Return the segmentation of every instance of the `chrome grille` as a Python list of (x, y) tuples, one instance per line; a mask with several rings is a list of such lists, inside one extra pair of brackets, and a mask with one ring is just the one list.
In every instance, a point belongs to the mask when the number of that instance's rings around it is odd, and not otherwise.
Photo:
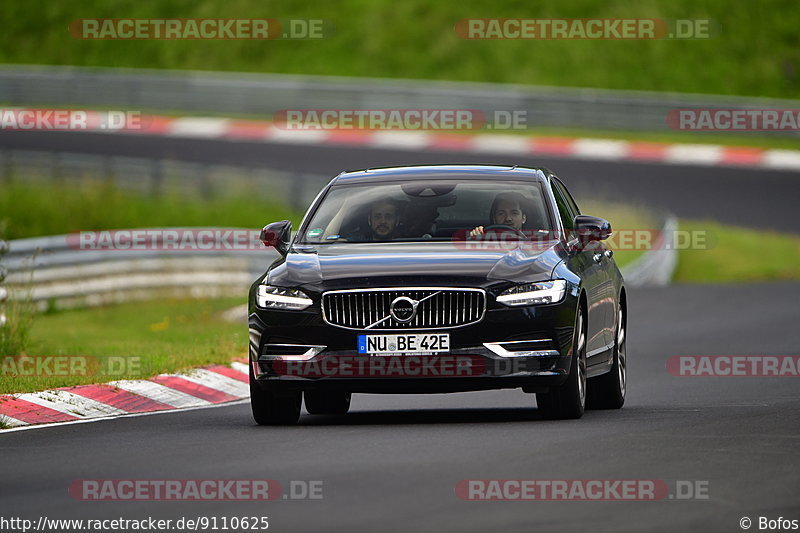
[[(440, 329), (458, 327), (478, 322), (483, 318), (486, 307), (485, 291), (481, 289), (425, 287), (393, 288), (359, 289), (339, 291), (330, 291), (323, 294), (322, 303), (323, 318), (328, 324), (351, 329), (364, 329), (372, 331), (400, 330), (405, 329)], [(407, 297), (419, 302), (415, 316), (410, 322), (400, 323), (390, 316), (390, 303), (398, 297)]]

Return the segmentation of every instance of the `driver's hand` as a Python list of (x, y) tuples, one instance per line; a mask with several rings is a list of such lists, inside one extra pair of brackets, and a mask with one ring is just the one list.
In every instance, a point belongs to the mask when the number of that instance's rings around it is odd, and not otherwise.
[(478, 237), (484, 235), (484, 226), (478, 226), (470, 231), (469, 236), (469, 237), (473, 238)]

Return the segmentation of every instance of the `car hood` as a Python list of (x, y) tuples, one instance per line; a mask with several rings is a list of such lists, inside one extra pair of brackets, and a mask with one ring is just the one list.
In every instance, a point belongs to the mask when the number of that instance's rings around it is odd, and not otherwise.
[(557, 240), (534, 244), (527, 243), (515, 248), (497, 246), (490, 249), (467, 249), (466, 243), (396, 243), (336, 244), (294, 247), (283, 261), (273, 266), (268, 276), (268, 283), (283, 286), (296, 286), (346, 278), (360, 278), (422, 276), (477, 277), (492, 280), (506, 280), (514, 282), (540, 281), (548, 278), (561, 259), (558, 251), (560, 244)]

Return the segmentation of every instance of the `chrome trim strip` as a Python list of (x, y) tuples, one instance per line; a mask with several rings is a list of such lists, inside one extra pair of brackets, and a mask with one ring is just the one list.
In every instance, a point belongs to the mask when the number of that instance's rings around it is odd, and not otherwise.
[(552, 339), (535, 339), (531, 340), (508, 341), (497, 342), (492, 344), (504, 345), (511, 344), (536, 343), (552, 342)]
[(307, 348), (307, 350), (301, 354), (260, 354), (258, 360), (267, 360), (289, 358), (300, 360), (309, 360), (324, 350), (328, 346), (324, 345), (307, 345), (293, 344), (269, 343), (264, 345), (264, 350), (274, 347), (280, 348), (293, 347)]
[[(549, 357), (560, 356), (560, 352), (556, 350), (538, 350), (516, 351), (510, 351), (505, 349), (502, 345), (505, 344), (510, 344), (514, 341), (507, 343), (503, 342), (495, 343), (483, 343), (484, 346), (495, 354), (501, 357)], [(515, 341), (516, 342), (539, 342), (537, 341)]]
[(333, 290), (324, 292), (323, 295), (328, 294), (344, 293), (365, 292), (396, 291), (416, 290), (437, 291), (447, 290), (468, 291), (485, 293), (485, 289), (470, 287), (461, 287), (453, 286), (449, 287), (427, 286), (416, 286), (404, 287), (385, 287), (373, 288), (355, 289)]

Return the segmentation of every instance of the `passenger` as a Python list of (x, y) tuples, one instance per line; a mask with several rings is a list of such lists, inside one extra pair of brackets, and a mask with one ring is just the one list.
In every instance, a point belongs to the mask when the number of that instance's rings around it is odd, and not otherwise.
[(376, 200), (372, 203), (368, 212), (367, 219), (368, 224), (366, 229), (358, 228), (347, 236), (347, 240), (351, 242), (382, 241), (390, 241), (396, 237), (397, 229), (400, 222), (399, 210), (396, 202), (391, 199), (385, 198)]
[(368, 216), (368, 222), (371, 232), (372, 241), (387, 241), (392, 240), (400, 221), (397, 205), (390, 200), (379, 200), (372, 204), (370, 212)]

